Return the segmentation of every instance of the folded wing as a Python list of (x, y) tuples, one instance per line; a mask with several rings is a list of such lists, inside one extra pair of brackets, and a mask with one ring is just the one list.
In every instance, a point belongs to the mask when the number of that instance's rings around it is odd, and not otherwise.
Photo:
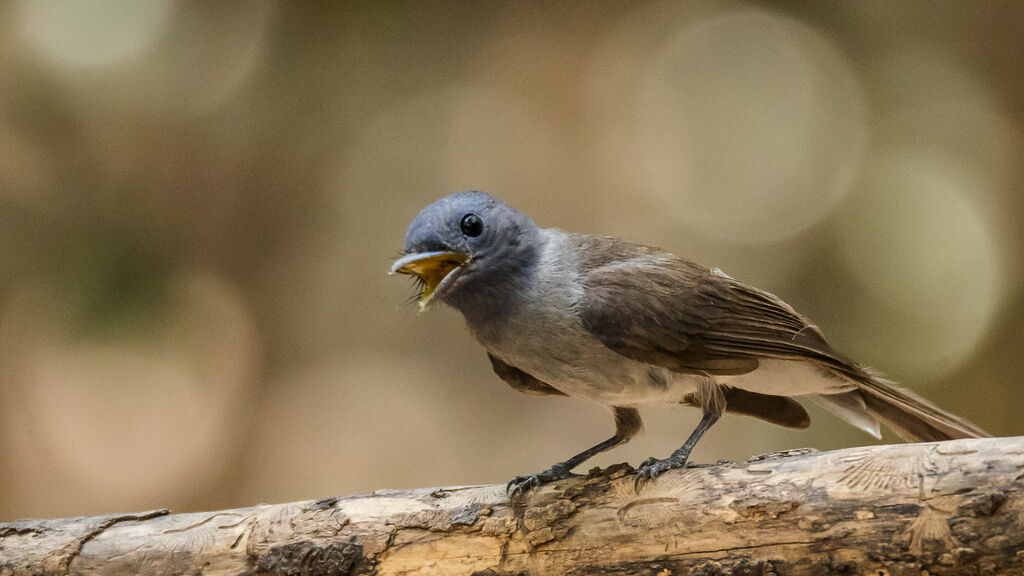
[[(581, 258), (577, 277), (583, 289), (577, 308), (582, 325), (605, 345), (623, 356), (683, 373), (723, 376), (749, 373), (756, 369), (761, 358), (812, 362), (848, 380), (863, 400), (863, 408), (843, 397), (841, 403), (847, 411), (833, 411), (863, 429), (876, 416), (886, 421), (894, 431), (910, 441), (985, 436), (985, 432), (968, 422), (938, 408), (918, 396), (841, 356), (827, 344), (819, 329), (777, 297), (685, 259), (657, 249), (599, 236), (573, 235)], [(823, 404), (833, 404), (826, 395)]]

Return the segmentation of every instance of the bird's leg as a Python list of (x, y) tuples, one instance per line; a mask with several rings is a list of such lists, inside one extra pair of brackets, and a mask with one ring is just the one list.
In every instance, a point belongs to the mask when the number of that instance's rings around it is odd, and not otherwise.
[(614, 436), (564, 461), (554, 464), (550, 468), (539, 473), (515, 477), (507, 484), (507, 491), (510, 497), (514, 497), (544, 483), (552, 482), (572, 476), (571, 470), (593, 456), (616, 446), (622, 442), (618, 436)]
[(653, 479), (667, 470), (685, 467), (691, 452), (705, 432), (720, 418), (721, 413), (716, 411), (705, 411), (700, 422), (682, 446), (665, 459), (648, 458), (638, 467), (636, 483), (637, 488), (644, 481)]
[(514, 477), (507, 485), (507, 492), (511, 498), (525, 493), (532, 488), (542, 484), (567, 478), (573, 475), (571, 470), (596, 455), (628, 441), (642, 429), (642, 423), (638, 410), (631, 408), (613, 407), (616, 426), (616, 431), (614, 436), (564, 461), (555, 464), (548, 469), (535, 474)]

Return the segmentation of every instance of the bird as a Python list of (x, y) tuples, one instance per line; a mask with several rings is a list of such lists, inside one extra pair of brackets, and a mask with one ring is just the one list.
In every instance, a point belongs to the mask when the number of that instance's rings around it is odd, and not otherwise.
[(742, 283), (716, 268), (708, 268), (664, 250), (606, 236), (576, 233), (538, 226), (529, 216), (493, 196), (479, 191), (462, 191), (440, 198), (422, 209), (409, 224), (401, 254), (389, 271), (413, 276), (418, 282), (417, 300), (422, 311), (438, 301), (460, 312), (472, 336), (482, 345), (497, 376), (513, 388), (526, 394), (564, 396), (596, 402), (612, 410), (615, 435), (538, 473), (516, 476), (506, 485), (509, 496), (517, 497), (536, 487), (573, 476), (572, 470), (597, 454), (626, 443), (644, 428), (638, 407), (661, 402), (700, 408), (702, 418), (682, 446), (664, 458), (649, 457), (637, 467), (636, 488), (669, 470), (685, 467), (695, 444), (725, 414), (747, 415), (787, 428), (806, 429), (811, 421), (800, 399), (815, 403), (878, 439), (881, 421), (906, 441), (929, 441), (988, 436), (981, 428), (938, 407), (831, 348), (819, 328), (772, 293)]

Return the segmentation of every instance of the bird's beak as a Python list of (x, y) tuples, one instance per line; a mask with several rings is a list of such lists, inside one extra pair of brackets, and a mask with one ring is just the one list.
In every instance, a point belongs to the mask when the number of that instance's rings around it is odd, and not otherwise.
[(448, 285), (455, 277), (455, 271), (459, 269), (470, 260), (469, 254), (452, 251), (450, 252), (429, 252), (409, 254), (400, 258), (394, 262), (390, 270), (391, 274), (399, 273), (418, 276), (423, 283), (423, 287), (419, 299), (420, 310), (425, 310), (428, 306), (439, 288)]

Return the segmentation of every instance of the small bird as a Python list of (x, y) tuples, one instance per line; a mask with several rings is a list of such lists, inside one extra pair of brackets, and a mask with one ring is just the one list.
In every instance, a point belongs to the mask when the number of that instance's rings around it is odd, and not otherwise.
[(597, 454), (629, 441), (643, 428), (637, 406), (653, 403), (672, 403), (700, 408), (704, 416), (682, 446), (665, 459), (649, 458), (637, 468), (637, 486), (671, 469), (684, 467), (696, 443), (724, 413), (745, 414), (785, 427), (803, 429), (811, 424), (807, 412), (794, 397), (813, 401), (855, 426), (880, 439), (879, 420), (909, 442), (986, 436), (985, 432), (834, 351), (819, 329), (778, 297), (666, 251), (605, 236), (572, 233), (536, 225), (531, 218), (485, 192), (469, 191), (447, 195), (424, 208), (408, 227), (402, 256), (393, 265), (390, 272), (413, 275), (420, 281), (419, 306), (424, 310), (436, 299), (461, 312), (472, 335), (485, 348), (495, 373), (513, 388), (528, 394), (566, 396), (595, 401), (611, 408), (616, 426), (614, 436), (541, 472), (511, 479), (507, 492), (514, 497), (542, 484), (570, 477), (574, 468)]

